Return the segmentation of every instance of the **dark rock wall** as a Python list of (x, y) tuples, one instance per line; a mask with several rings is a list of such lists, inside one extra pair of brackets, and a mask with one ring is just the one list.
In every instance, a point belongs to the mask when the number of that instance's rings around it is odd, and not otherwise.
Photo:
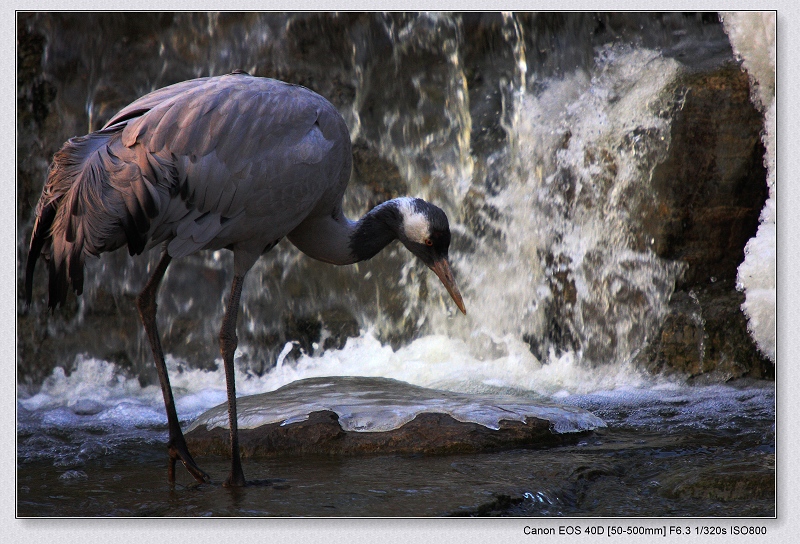
[(757, 230), (761, 211), (768, 195), (761, 137), (763, 118), (750, 101), (750, 87), (747, 75), (733, 63), (716, 69), (687, 74), (681, 78), (678, 89), (685, 101), (672, 122), (672, 139), (668, 158), (655, 169), (652, 184), (657, 196), (657, 205), (647, 226), (655, 240), (656, 253), (661, 257), (686, 263), (687, 267), (671, 299), (670, 310), (658, 336), (645, 353), (646, 367), (655, 372), (678, 372), (692, 377), (711, 373), (716, 380), (742, 377), (774, 377), (774, 365), (758, 351), (747, 331), (746, 317), (740, 309), (745, 295), (735, 289), (738, 265), (744, 260), (744, 246)]

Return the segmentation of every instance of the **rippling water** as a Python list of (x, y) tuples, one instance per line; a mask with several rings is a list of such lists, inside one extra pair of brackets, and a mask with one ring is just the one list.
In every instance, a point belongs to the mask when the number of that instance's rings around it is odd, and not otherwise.
[(220, 485), (229, 468), (227, 459), (207, 456), (196, 459), (214, 480), (209, 484), (196, 485), (185, 471), (178, 471), (178, 485), (173, 490), (166, 484), (165, 424), (154, 399), (149, 407), (122, 405), (101, 409), (102, 403), (19, 411), (17, 514), (23, 516), (434, 516), (451, 515), (596, 516), (775, 516), (775, 437), (774, 387), (767, 383), (743, 382), (731, 385), (684, 387), (668, 384), (623, 388), (578, 395), (555, 394), (551, 399), (562, 405), (586, 407), (609, 424), (573, 445), (544, 450), (518, 449), (501, 453), (446, 456), (377, 455), (350, 457), (314, 456), (244, 460), (246, 473), (253, 485), (233, 494)]

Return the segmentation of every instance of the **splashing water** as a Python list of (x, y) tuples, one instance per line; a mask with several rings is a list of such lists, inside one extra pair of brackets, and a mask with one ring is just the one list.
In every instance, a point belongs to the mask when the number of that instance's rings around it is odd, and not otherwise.
[[(482, 215), (499, 233), (497, 240), (475, 239), (476, 252), (458, 255), (456, 261), (474, 317), (470, 318), (468, 342), (479, 352), (497, 344), (495, 339), (509, 336), (528, 341), (544, 362), (568, 351), (576, 363), (601, 364), (628, 364), (663, 316), (679, 266), (661, 259), (637, 239), (637, 211), (647, 204), (647, 183), (654, 167), (663, 159), (669, 142), (669, 124), (663, 110), (669, 107), (666, 90), (678, 71), (677, 63), (651, 51), (622, 48), (601, 49), (591, 75), (581, 71), (542, 84), (541, 92), (520, 94), (510, 151), (495, 160), (505, 162), (504, 186), (483, 194)], [(448, 319), (434, 324), (450, 336), (459, 334), (458, 321)], [(561, 330), (553, 330), (552, 322), (559, 322)]]

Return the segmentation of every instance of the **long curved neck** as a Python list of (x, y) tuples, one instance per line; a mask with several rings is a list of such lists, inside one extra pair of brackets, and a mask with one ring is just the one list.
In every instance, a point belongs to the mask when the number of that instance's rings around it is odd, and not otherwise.
[(382, 203), (371, 210), (355, 223), (344, 216), (341, 210), (332, 215), (309, 218), (288, 235), (289, 240), (308, 256), (324, 262), (340, 265), (351, 264), (372, 258), (391, 242), (398, 238), (398, 233), (402, 227), (402, 215), (398, 208), (398, 201), (396, 199)]

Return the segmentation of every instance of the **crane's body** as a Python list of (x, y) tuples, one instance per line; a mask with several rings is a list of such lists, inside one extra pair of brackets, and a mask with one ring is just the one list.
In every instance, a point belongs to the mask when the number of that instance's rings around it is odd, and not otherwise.
[(237, 343), (235, 328), (243, 277), (259, 257), (285, 237), (310, 257), (334, 264), (348, 264), (370, 258), (393, 240), (398, 239), (438, 275), (462, 312), (464, 307), (446, 260), (450, 237), (446, 215), (436, 207), (419, 199), (399, 198), (376, 207), (356, 223), (342, 214), (342, 197), (350, 177), (352, 158), (349, 131), (340, 114), (326, 99), (302, 87), (238, 72), (224, 76), (190, 80), (155, 91), (125, 107), (97, 132), (71, 139), (56, 155), (37, 208), (26, 270), (26, 299), (30, 304), (34, 269), (40, 253), (49, 262), (49, 304), (52, 309), (65, 300), (70, 284), (77, 295), (82, 293), (85, 258), (127, 246), (131, 256), (162, 244), (162, 258), (136, 303), (152, 348), (166, 404), (170, 434), (170, 481), (174, 481), (174, 464), (179, 459), (199, 482), (209, 478), (192, 460), (180, 431), (155, 321), (157, 289), (170, 261), (202, 250), (227, 248), (234, 252), (234, 279), (219, 338), (226, 371), (231, 422), (232, 470), (227, 485), (245, 485), (239, 458), (232, 357)]
[[(264, 251), (309, 217), (342, 222), (341, 199), (349, 179), (352, 159), (349, 134), (343, 119), (329, 102), (307, 89), (273, 80), (234, 74), (226, 76), (193, 80), (155, 91), (124, 108), (99, 131), (88, 136), (71, 140), (56, 158), (49, 188), (52, 196), (39, 204), (44, 209), (67, 195), (75, 204), (61, 207), (53, 222), (53, 258), (71, 272), (73, 285), (80, 293), (82, 258), (128, 245), (131, 255), (167, 241), (167, 252), (175, 259), (203, 249), (233, 249), (238, 271), (246, 271)], [(66, 291), (63, 276), (56, 292), (51, 292), (51, 302), (63, 302)], [(340, 246), (333, 256), (345, 261), (348, 249)], [(83, 194), (96, 198), (80, 200)]]

